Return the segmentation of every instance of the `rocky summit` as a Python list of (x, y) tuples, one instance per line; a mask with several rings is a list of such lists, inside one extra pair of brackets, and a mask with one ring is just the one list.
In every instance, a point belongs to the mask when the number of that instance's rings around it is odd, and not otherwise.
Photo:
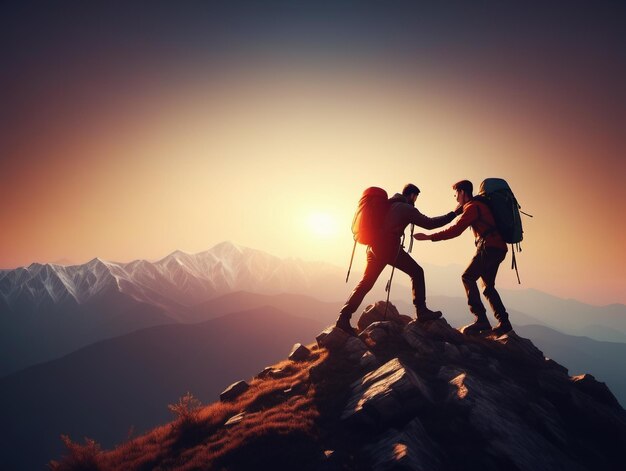
[[(228, 469), (375, 470), (624, 470), (623, 454), (626, 447), (626, 413), (606, 385), (587, 375), (571, 377), (566, 369), (513, 331), (503, 336), (468, 337), (452, 327), (443, 319), (421, 323), (399, 315), (393, 307), (388, 308), (389, 319), (383, 319), (384, 303), (368, 307), (359, 322), (359, 336), (352, 336), (332, 326), (320, 333), (308, 353), (267, 368), (226, 401), (205, 407), (191, 426), (181, 427), (181, 422), (107, 452), (97, 451), (94, 461), (98, 469)], [(75, 469), (67, 458), (55, 469)], [(148, 452), (148, 444), (157, 441), (163, 445)]]

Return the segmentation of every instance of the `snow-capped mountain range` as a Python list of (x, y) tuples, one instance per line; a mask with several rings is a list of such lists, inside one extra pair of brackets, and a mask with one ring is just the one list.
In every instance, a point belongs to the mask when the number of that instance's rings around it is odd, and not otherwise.
[(121, 292), (137, 300), (166, 308), (189, 307), (223, 294), (240, 290), (269, 294), (288, 292), (310, 293), (330, 278), (339, 277), (339, 270), (334, 266), (318, 262), (307, 262), (297, 259), (282, 259), (258, 250), (242, 247), (229, 242), (223, 242), (204, 252), (190, 254), (178, 250), (158, 261), (137, 260), (126, 263), (109, 262), (96, 258), (85, 264), (69, 266), (33, 263), (29, 266), (10, 270), (0, 270), (0, 298), (8, 309), (21, 311), (28, 307), (39, 310), (71, 305), (81, 305), (113, 291)]
[(96, 258), (83, 265), (34, 264), (10, 270), (0, 270), (0, 376), (36, 363), (52, 359), (98, 341), (156, 325), (197, 322), (214, 317), (206, 302), (226, 294), (241, 291), (270, 295), (283, 293), (324, 294), (340, 299), (344, 294), (337, 295), (337, 289), (344, 289), (342, 270), (329, 264), (291, 259), (283, 259), (258, 250), (242, 247), (229, 242), (223, 242), (204, 252), (193, 254), (176, 251), (156, 262), (138, 260), (127, 263), (115, 263)]

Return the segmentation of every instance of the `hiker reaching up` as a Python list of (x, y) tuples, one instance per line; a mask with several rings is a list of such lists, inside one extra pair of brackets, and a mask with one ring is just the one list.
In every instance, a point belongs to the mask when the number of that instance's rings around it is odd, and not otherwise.
[[(428, 235), (423, 233), (414, 234), (414, 239), (421, 240), (441, 241), (454, 238), (458, 236), (471, 226), (475, 236), (477, 250), (468, 267), (462, 275), (462, 281), (465, 288), (470, 308), (475, 317), (475, 322), (465, 327), (462, 332), (470, 335), (488, 331), (497, 335), (501, 335), (512, 330), (508, 314), (495, 287), (495, 280), (499, 266), (506, 256), (507, 246), (503, 238), (497, 229), (494, 217), (490, 209), (485, 203), (474, 198), (472, 183), (466, 179), (453, 184), (456, 201), (460, 204), (456, 212), (462, 212), (460, 219), (453, 225), (442, 231)], [(492, 329), (489, 321), (486, 316), (486, 310), (481, 300), (477, 284), (478, 278), (482, 278), (484, 288), (483, 292), (489, 303), (499, 324)]]
[(367, 262), (363, 278), (358, 284), (341, 310), (335, 326), (354, 335), (354, 330), (350, 324), (351, 315), (356, 311), (366, 295), (371, 289), (386, 265), (392, 265), (410, 276), (412, 284), (413, 301), (416, 311), (416, 318), (420, 321), (434, 320), (442, 316), (441, 311), (431, 311), (426, 304), (424, 271), (407, 252), (403, 250), (401, 239), (408, 224), (414, 224), (425, 229), (433, 229), (441, 227), (451, 222), (456, 216), (454, 211), (442, 216), (430, 218), (421, 213), (414, 205), (420, 191), (414, 184), (407, 184), (401, 194), (396, 194), (388, 200), (388, 208), (382, 220), (382, 227), (378, 228), (376, 236), (368, 245), (367, 252)]

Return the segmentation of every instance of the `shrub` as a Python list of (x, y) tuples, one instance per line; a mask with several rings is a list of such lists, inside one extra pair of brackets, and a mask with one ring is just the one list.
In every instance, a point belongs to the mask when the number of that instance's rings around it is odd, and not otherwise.
[(168, 405), (168, 409), (174, 413), (178, 420), (178, 425), (182, 426), (186, 426), (198, 423), (200, 411), (203, 404), (189, 392), (188, 392), (183, 396), (181, 397), (177, 403)]
[(52, 461), (49, 467), (54, 471), (63, 471), (67, 470), (80, 471), (99, 471), (100, 467), (98, 463), (98, 458), (102, 451), (100, 445), (94, 440), (86, 437), (84, 445), (72, 441), (67, 435), (62, 435), (61, 438), (69, 454), (63, 457), (60, 462)]

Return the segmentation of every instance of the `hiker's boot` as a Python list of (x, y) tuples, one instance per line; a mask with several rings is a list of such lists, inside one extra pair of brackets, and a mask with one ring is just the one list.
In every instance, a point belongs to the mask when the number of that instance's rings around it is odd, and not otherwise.
[(442, 311), (433, 311), (429, 309), (426, 305), (416, 307), (416, 317), (419, 322), (423, 322), (433, 320), (439, 319), (442, 315)]
[(336, 322), (335, 327), (342, 330), (350, 335), (355, 336), (357, 335), (356, 330), (350, 325), (350, 321), (351, 315), (341, 313)]
[(477, 315), (475, 322), (469, 325), (462, 328), (461, 330), (464, 334), (469, 335), (477, 335), (487, 331), (491, 331), (492, 328), (490, 323), (485, 314)]
[(513, 330), (512, 326), (508, 318), (504, 318), (499, 321), (499, 322), (491, 331), (493, 335), (500, 336), (506, 334)]

